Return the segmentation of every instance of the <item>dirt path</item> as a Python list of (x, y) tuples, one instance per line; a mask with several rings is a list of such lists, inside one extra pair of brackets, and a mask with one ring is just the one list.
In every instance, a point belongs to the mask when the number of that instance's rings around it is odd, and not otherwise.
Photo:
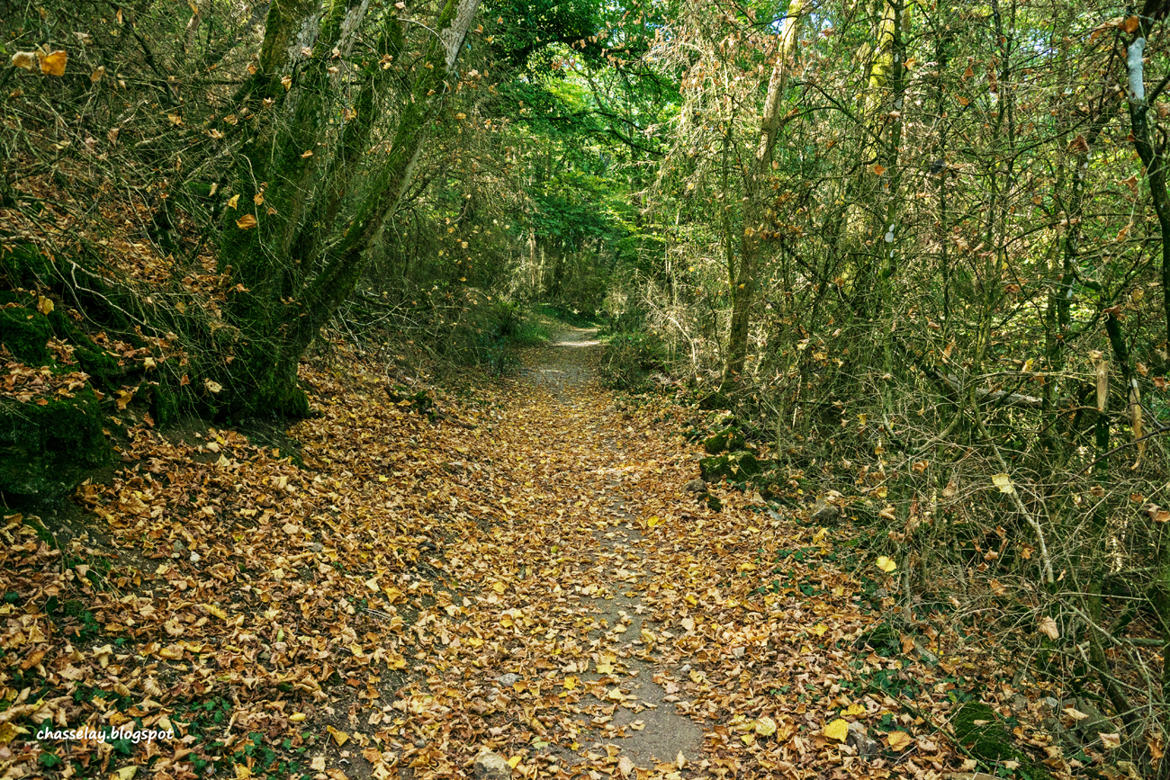
[[(664, 629), (651, 617), (642, 594), (652, 574), (638, 512), (638, 496), (622, 490), (626, 464), (637, 456), (625, 446), (625, 438), (594, 424), (593, 452), (581, 453), (604, 464), (595, 469), (606, 480), (599, 497), (603, 512), (593, 532), (594, 544), (587, 563), (564, 571), (569, 583), (587, 583), (577, 602), (581, 615), (593, 614), (594, 628), (589, 632), (590, 648), (596, 648), (595, 669), (582, 677), (600, 687), (612, 683), (601, 700), (594, 694), (584, 700), (588, 723), (601, 727), (587, 734), (594, 740), (589, 749), (602, 751), (607, 744), (619, 748), (619, 765), (648, 768), (672, 762), (679, 768), (702, 757), (702, 733), (699, 726), (679, 713), (676, 701), (659, 682), (681, 674), (677, 668), (663, 669), (652, 651), (655, 635)], [(529, 370), (537, 383), (551, 389), (557, 401), (575, 410), (584, 399), (594, 378), (589, 367), (598, 344), (595, 331), (582, 329), (563, 332), (543, 355), (544, 362)], [(614, 673), (600, 674), (596, 668), (614, 666)]]
[[(388, 404), (384, 366), (348, 358), (305, 368), (321, 414), (292, 428), (301, 463), (234, 431), (204, 427), (174, 439), (144, 423), (132, 430), (122, 465), (108, 482), (77, 491), (90, 527), (60, 550), (17, 513), (0, 522), (0, 654), (15, 660), (0, 675), (1, 776), (33, 777), (68, 757), (74, 777), (308, 776), (316, 780), (474, 777), (480, 752), (495, 754), (496, 778), (942, 778), (960, 763), (936, 732), (952, 701), (964, 696), (952, 659), (927, 665), (896, 630), (870, 642), (896, 581), (876, 568), (872, 551), (855, 555), (846, 529), (812, 522), (804, 509), (772, 511), (759, 498), (716, 484), (720, 513), (685, 491), (703, 452), (680, 434), (692, 414), (657, 396), (625, 399), (594, 382), (595, 332), (569, 329), (549, 347), (531, 350), (520, 375), (447, 391), (429, 406), (425, 391)], [(173, 723), (182, 739), (114, 756), (102, 743), (52, 744), (30, 737), (44, 722), (101, 728), (141, 717), (146, 725)]]
[[(717, 489), (725, 509), (716, 514), (683, 489), (697, 474), (697, 451), (682, 439), (665, 400), (631, 407), (595, 383), (590, 367), (598, 347), (593, 331), (572, 329), (547, 348), (531, 351), (526, 371), (512, 381), (451, 456), (480, 499), (473, 505), (450, 501), (450, 516), (476, 523), (444, 545), (432, 606), (422, 611), (412, 629), (417, 649), (411, 666), (425, 678), (398, 691), (389, 743), (402, 745), (396, 764), (405, 777), (473, 776), (475, 755), (489, 750), (513, 765), (512, 777), (650, 778), (717, 777), (942, 777), (937, 745), (927, 740), (896, 761), (874, 754), (863, 760), (856, 743), (823, 735), (824, 725), (842, 717), (855, 722), (902, 717), (890, 701), (865, 696), (853, 681), (857, 655), (852, 643), (868, 620), (858, 613), (857, 582), (826, 561), (832, 533), (771, 512), (742, 492)], [(880, 672), (885, 661), (874, 657), (867, 662)]]

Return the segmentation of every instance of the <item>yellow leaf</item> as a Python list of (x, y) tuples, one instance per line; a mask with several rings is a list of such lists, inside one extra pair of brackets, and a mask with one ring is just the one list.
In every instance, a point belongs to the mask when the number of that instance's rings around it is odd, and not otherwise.
[(18, 732), (15, 726), (9, 722), (0, 723), (0, 745), (4, 745), (12, 741), (17, 736)]
[(264, 194), (261, 192), (254, 194), (253, 201), (255, 205), (262, 205), (264, 202)]
[(54, 304), (52, 300), (43, 296), (39, 296), (36, 309), (45, 316), (49, 315), (54, 309)]
[(311, 150), (306, 150), (306, 151), (302, 153), (301, 157), (303, 158), (307, 158), (313, 156), (313, 151)]
[(64, 75), (68, 59), (67, 53), (63, 50), (57, 50), (47, 53), (38, 51), (37, 55), (42, 73), (56, 77), (60, 77)]
[(228, 207), (233, 209), (237, 208), (240, 195), (236, 194), (231, 197), (227, 202)]
[(503, 582), (499, 581), (492, 582), (491, 589), (498, 594), (504, 594), (506, 587)]
[(824, 623), (819, 623), (810, 629), (813, 634), (819, 637), (824, 635), (827, 632), (828, 628)]
[(344, 745), (349, 740), (349, 736), (346, 732), (338, 730), (332, 726), (327, 726), (326, 728), (327, 732), (331, 735), (335, 742), (339, 747)]
[(766, 716), (762, 716), (754, 721), (754, 732), (760, 736), (766, 737), (775, 734), (777, 730), (777, 723), (770, 717)]
[(129, 766), (123, 767), (112, 773), (111, 777), (114, 780), (132, 780), (137, 774), (139, 768), (136, 764)]
[(252, 214), (243, 214), (236, 222), (238, 228), (245, 230), (256, 227), (258, 223), (256, 217)]
[(596, 671), (598, 674), (605, 675), (612, 674), (614, 671), (613, 663), (615, 659), (612, 655), (601, 654), (598, 658), (596, 665)]
[(222, 608), (216, 605), (205, 605), (206, 610), (213, 615), (221, 619), (226, 620), (228, 617), (228, 613)]
[(993, 475), (992, 480), (993, 484), (1004, 494), (1012, 494), (1015, 490), (1012, 481), (1009, 475), (1005, 473), (1001, 473)]
[(866, 710), (865, 706), (858, 702), (854, 702), (848, 707), (841, 711), (842, 716), (859, 716), (865, 714)]
[(886, 556), (879, 556), (876, 561), (876, 566), (882, 571), (886, 573), (891, 573), (897, 569), (897, 564), (893, 560)]
[(577, 688), (579, 682), (579, 678), (572, 676), (567, 676), (563, 682), (563, 686), (565, 690), (573, 690)]
[(305, 721), (306, 717), (306, 714), (301, 712), (291, 714), (289, 717), (290, 722), (295, 723), (299, 723)]
[(512, 769), (515, 769), (522, 759), (521, 755), (518, 754), (508, 759), (507, 762)]
[(207, 390), (215, 395), (223, 390), (222, 385), (214, 380), (206, 379), (204, 383)]
[(904, 732), (900, 731), (892, 731), (887, 736), (887, 741), (890, 748), (896, 751), (901, 751), (905, 749), (914, 742), (912, 738)]
[(843, 719), (838, 718), (825, 725), (822, 732), (828, 738), (843, 742), (847, 739), (849, 723)]
[(289, 75), (285, 75), (280, 80), (283, 87), (287, 90), (291, 88), (292, 80)]
[(658, 526), (662, 523), (661, 519), (656, 516), (652, 516), (647, 519), (646, 523), (648, 528), (653, 528)]
[(1099, 738), (1101, 739), (1102, 745), (1105, 749), (1110, 750), (1119, 749), (1121, 742), (1119, 732), (1113, 733), (1106, 733), (1098, 732)]
[(252, 777), (252, 772), (245, 764), (235, 764), (234, 768), (236, 780), (247, 780)]

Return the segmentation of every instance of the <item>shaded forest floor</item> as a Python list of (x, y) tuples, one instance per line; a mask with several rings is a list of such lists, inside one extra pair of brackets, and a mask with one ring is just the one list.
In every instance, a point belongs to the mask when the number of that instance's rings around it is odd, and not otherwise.
[[(433, 405), (427, 395), (388, 400), (386, 377), (351, 354), (336, 355), (303, 373), (321, 414), (283, 433), (189, 428), (160, 434), (146, 420), (126, 427), (121, 466), (104, 482), (81, 487), (74, 508), (51, 519), (52, 535), (29, 513), (7, 515), (2, 532), (4, 659), (14, 674), (0, 696), (0, 766), (9, 778), (43, 773), (175, 777), (461, 777), (473, 774), (477, 755), (490, 750), (518, 777), (941, 777), (974, 767), (946, 737), (955, 703), (975, 695), (1007, 712), (1014, 689), (997, 681), (1009, 672), (969, 647), (952, 654), (930, 630), (911, 638), (881, 623), (896, 583), (858, 552), (845, 527), (811, 521), (807, 508), (777, 511), (756, 496), (714, 485), (721, 511), (692, 494), (700, 451), (680, 436), (688, 412), (660, 398), (632, 402), (600, 387), (590, 369), (598, 347), (592, 331), (568, 330), (548, 347), (527, 350), (519, 375), (448, 392)], [(31, 733), (47, 719), (63, 727), (132, 725), (176, 730), (176, 739), (141, 745), (35, 741)], [(1037, 758), (1045, 758), (1046, 738), (1024, 724), (1015, 733)], [(1051, 749), (1053, 769), (1068, 769)]]

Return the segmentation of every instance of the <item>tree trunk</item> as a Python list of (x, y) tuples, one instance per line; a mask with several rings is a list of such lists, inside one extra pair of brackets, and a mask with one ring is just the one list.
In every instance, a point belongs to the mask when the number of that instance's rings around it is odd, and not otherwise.
[[(768, 83), (759, 129), (757, 146), (753, 157), (744, 173), (744, 204), (759, 204), (761, 183), (769, 171), (781, 121), (780, 110), (782, 94), (787, 81), (790, 59), (794, 56), (801, 23), (807, 0), (791, 0), (780, 28), (777, 55)], [(757, 269), (761, 248), (757, 230), (749, 222), (745, 208), (740, 244), (740, 256), (731, 280), (732, 310), (726, 359), (720, 392), (742, 374), (746, 358), (751, 309), (757, 283)]]
[[(370, 198), (358, 206), (345, 232), (325, 243), (319, 237), (305, 238), (322, 216), (336, 213), (354, 165), (369, 136), (372, 116), (358, 116), (362, 123), (343, 135), (334, 178), (321, 188), (322, 205), (306, 206), (304, 190), (310, 183), (304, 172), (313, 156), (303, 154), (307, 136), (297, 131), (318, 123), (323, 102), (319, 92), (299, 96), (307, 104), (296, 109), (292, 131), (271, 157), (282, 160), (284, 168), (270, 172), (264, 200), (278, 199), (293, 221), (277, 233), (229, 224), (220, 262), (238, 284), (228, 304), (227, 317), (240, 332), (235, 357), (227, 371), (230, 411), (234, 414), (304, 415), (308, 409), (307, 400), (296, 384), (296, 369), (301, 355), (351, 292), (364, 270), (367, 254), (388, 218), (395, 212), (413, 178), (414, 170), (431, 122), (446, 94), (446, 86), (479, 4), (479, 0), (448, 0), (435, 26), (439, 35), (428, 39), (408, 101), (400, 114), (388, 155), (375, 176)], [(334, 0), (323, 19), (320, 46), (333, 46), (348, 0)], [(323, 252), (322, 257), (290, 257), (270, 253), (274, 247)], [(264, 148), (255, 148), (246, 163), (254, 167), (262, 165)], [(372, 94), (359, 93), (359, 108), (373, 111)], [(281, 238), (296, 234), (298, 227), (304, 227), (296, 241)], [(269, 215), (257, 209), (256, 222)], [(310, 218), (298, 225), (307, 208)]]

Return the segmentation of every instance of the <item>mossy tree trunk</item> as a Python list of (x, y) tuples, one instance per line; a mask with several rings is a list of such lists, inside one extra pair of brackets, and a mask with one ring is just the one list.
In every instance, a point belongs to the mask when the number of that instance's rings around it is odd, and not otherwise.
[[(307, 400), (296, 384), (296, 368), (305, 350), (351, 292), (362, 274), (368, 252), (410, 185), (419, 154), (443, 99), (480, 0), (447, 0), (415, 67), (408, 98), (397, 118), (389, 150), (373, 174), (368, 199), (353, 206), (354, 213), (343, 230), (333, 229), (379, 117), (377, 92), (388, 80), (369, 64), (348, 120), (332, 150), (323, 147), (328, 123), (331, 57), (344, 29), (346, 17), (360, 5), (359, 0), (330, 0), (323, 12), (313, 52), (292, 83), (278, 79), (279, 57), (262, 58), (252, 91), (262, 108), (253, 137), (240, 154), (235, 187), (237, 209), (228, 215), (219, 266), (231, 275), (234, 285), (225, 314), (238, 333), (235, 354), (225, 373), (227, 402), (231, 414), (304, 415), (308, 410)], [(278, 26), (265, 32), (264, 53), (287, 46), (292, 30), (309, 19), (313, 9), (274, 2)], [(389, 50), (392, 63), (403, 45), (399, 24), (390, 8), (382, 19), (380, 42)]]

